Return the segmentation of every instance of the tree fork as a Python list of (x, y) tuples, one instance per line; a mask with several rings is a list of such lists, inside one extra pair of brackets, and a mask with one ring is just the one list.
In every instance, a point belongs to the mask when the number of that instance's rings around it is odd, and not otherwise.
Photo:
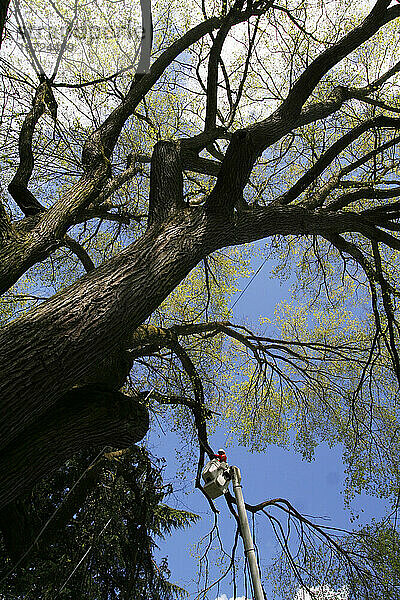
[(133, 333), (170, 293), (203, 258), (218, 248), (248, 242), (278, 234), (285, 235), (319, 234), (324, 236), (349, 231), (357, 231), (368, 238), (383, 242), (390, 247), (400, 250), (400, 242), (392, 236), (376, 228), (369, 220), (351, 212), (312, 211), (299, 207), (275, 206), (239, 212), (229, 223), (223, 213), (210, 215), (202, 208), (187, 208), (173, 213), (164, 224), (151, 227), (145, 235), (107, 262), (4, 328), (0, 334), (0, 395), (4, 417), (0, 424), (0, 449), (4, 447), (59, 400), (65, 392), (81, 381), (91, 377), (101, 361), (121, 348), (126, 348)]
[[(215, 242), (214, 236), (207, 235), (207, 222), (201, 212), (184, 210), (160, 227), (154, 227), (134, 244), (63, 291), (46, 301), (23, 317), (9, 324), (0, 332), (0, 394), (3, 414), (7, 416), (1, 424), (0, 447), (3, 448), (61, 398), (65, 391), (82, 381), (91, 380), (101, 361), (126, 345), (135, 329), (146, 319), (211, 248), (208, 244)], [(224, 231), (221, 223), (221, 233), (215, 232), (217, 240)]]

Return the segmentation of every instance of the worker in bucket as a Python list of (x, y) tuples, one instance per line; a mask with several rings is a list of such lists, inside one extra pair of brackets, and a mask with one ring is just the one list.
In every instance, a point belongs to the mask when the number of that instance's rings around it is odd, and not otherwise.
[(214, 454), (214, 458), (218, 459), (221, 462), (227, 462), (227, 457), (224, 449), (220, 448), (217, 453), (218, 454)]

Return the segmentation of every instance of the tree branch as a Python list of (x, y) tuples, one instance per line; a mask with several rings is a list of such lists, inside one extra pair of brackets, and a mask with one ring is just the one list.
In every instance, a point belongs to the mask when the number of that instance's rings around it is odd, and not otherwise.
[(329, 149), (322, 154), (319, 159), (315, 161), (312, 167), (286, 192), (275, 201), (283, 205), (288, 204), (298, 197), (312, 182), (314, 182), (342, 151), (365, 132), (375, 127), (380, 127), (400, 129), (400, 118), (394, 118), (381, 115), (380, 116), (370, 119), (352, 129), (332, 144)]
[[(397, 136), (388, 142), (379, 146), (365, 155), (347, 165), (329, 179), (326, 183), (320, 190), (313, 194), (312, 198), (301, 203), (308, 208), (313, 209), (323, 206), (330, 193), (337, 187), (345, 187), (350, 185), (359, 188), (365, 187), (364, 182), (353, 182), (341, 181), (341, 179), (385, 150), (396, 145), (400, 142), (400, 136)], [(394, 179), (393, 183), (396, 183)], [(386, 183), (392, 183), (387, 181)]]
[(233, 5), (218, 31), (211, 48), (208, 64), (206, 114), (205, 119), (204, 130), (207, 131), (216, 127), (217, 103), (218, 81), (218, 67), (220, 60), (223, 45), (230, 30), (235, 23), (235, 14), (241, 10), (245, 0), (235, 0)]
[(317, 85), (326, 73), (334, 66), (347, 56), (364, 42), (373, 36), (379, 29), (389, 21), (400, 15), (400, 8), (396, 6), (394, 11), (387, 10), (392, 0), (377, 0), (371, 11), (361, 24), (353, 29), (337, 43), (332, 45), (318, 56), (304, 71), (295, 83), (289, 92), (287, 99), (281, 105), (281, 110), (292, 117), (299, 114), (303, 106)]
[(34, 215), (45, 210), (43, 206), (39, 203), (27, 187), (33, 171), (34, 165), (34, 158), (32, 148), (33, 135), (37, 124), (40, 118), (48, 108), (54, 120), (56, 120), (57, 105), (49, 81), (43, 77), (36, 91), (33, 101), (33, 107), (25, 118), (19, 136), (19, 154), (20, 162), (17, 170), (13, 178), (8, 187), (8, 190), (16, 203), (26, 216)]
[(148, 228), (155, 224), (160, 225), (174, 209), (180, 210), (186, 206), (183, 197), (183, 180), (182, 167), (179, 150), (175, 143), (167, 141), (161, 141), (156, 144), (153, 152), (151, 162)]
[(333, 200), (326, 205), (326, 209), (331, 211), (340, 210), (361, 199), (383, 199), (394, 198), (400, 196), (400, 187), (385, 189), (378, 189), (368, 186), (352, 192), (344, 194)]
[(263, 151), (292, 130), (303, 125), (325, 117), (337, 110), (343, 102), (351, 97), (351, 91), (339, 85), (334, 91), (331, 99), (326, 102), (313, 104), (301, 110), (304, 104), (321, 78), (338, 62), (378, 31), (381, 26), (400, 15), (400, 5), (387, 10), (391, 0), (378, 0), (370, 13), (359, 26), (355, 28), (340, 41), (321, 53), (302, 74), (289, 93), (287, 98), (274, 113), (266, 119), (235, 132), (229, 145), (215, 185), (206, 203), (207, 209), (210, 213), (230, 214), (242, 195), (256, 160)]
[(2, 202), (0, 200), (0, 245), (8, 242), (12, 234), (12, 226), (11, 221), (4, 207)]
[(64, 238), (65, 244), (77, 257), (80, 261), (85, 269), (86, 272), (89, 272), (96, 268), (89, 255), (86, 251), (77, 241), (70, 237), (67, 234)]
[[(128, 117), (132, 115), (139, 103), (158, 80), (169, 65), (185, 50), (206, 35), (221, 26), (223, 22), (223, 17), (212, 17), (199, 24), (184, 34), (167, 49), (161, 55), (152, 65), (148, 74), (133, 82), (124, 100), (107, 118), (104, 122), (86, 141), (82, 156), (82, 162), (85, 168), (91, 170), (99, 164), (104, 153), (108, 159), (110, 157), (124, 124)], [(251, 16), (265, 11), (263, 2), (256, 2), (246, 10), (235, 15), (234, 25), (246, 20)]]

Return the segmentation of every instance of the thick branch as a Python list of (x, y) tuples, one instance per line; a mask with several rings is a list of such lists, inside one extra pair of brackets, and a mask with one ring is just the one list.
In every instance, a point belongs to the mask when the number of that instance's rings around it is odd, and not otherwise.
[[(219, 27), (223, 22), (223, 17), (212, 17), (199, 24), (187, 32), (172, 44), (152, 65), (149, 73), (132, 83), (128, 93), (123, 101), (109, 116), (104, 122), (88, 139), (85, 145), (82, 157), (83, 166), (87, 169), (91, 169), (101, 162), (101, 158), (104, 152), (106, 157), (110, 157), (125, 122), (133, 113), (141, 101), (158, 80), (167, 68), (180, 54), (203, 37)], [(250, 16), (264, 11), (263, 2), (256, 2), (246, 10), (235, 15), (233, 25), (246, 21)]]
[(156, 144), (153, 153), (151, 163), (148, 227), (154, 224), (161, 224), (167, 217), (169, 213), (175, 209), (181, 209), (185, 207), (183, 196), (183, 181), (182, 166), (180, 158), (180, 152), (175, 143), (167, 141), (161, 141)]
[(208, 33), (220, 26), (221, 18), (214, 17), (203, 22), (190, 30), (176, 41), (166, 50), (162, 54), (151, 67), (150, 72), (139, 79), (133, 82), (124, 100), (107, 118), (104, 122), (86, 141), (82, 157), (83, 166), (90, 169), (99, 162), (103, 153), (108, 157), (110, 157), (123, 126), (128, 117), (131, 116), (140, 102), (161, 76), (165, 70), (181, 53)]
[[(207, 209), (212, 212), (231, 212), (242, 195), (256, 160), (263, 151), (292, 130), (319, 119), (325, 118), (339, 108), (345, 100), (353, 97), (351, 90), (338, 86), (331, 97), (327, 102), (315, 103), (301, 110), (305, 102), (321, 78), (338, 62), (378, 31), (381, 26), (400, 15), (400, 7), (396, 6), (387, 10), (390, 0), (378, 0), (374, 8), (361, 25), (353, 30), (339, 42), (326, 50), (307, 68), (289, 93), (288, 97), (276, 111), (266, 119), (236, 132), (233, 136), (222, 164), (216, 184), (207, 201)], [(368, 88), (368, 92), (374, 91)]]
[(80, 280), (43, 303), (36, 309), (4, 328), (0, 333), (3, 342), (8, 339), (9, 343), (0, 343), (0, 381), (2, 409), (10, 420), (3, 421), (4, 428), (0, 437), (3, 446), (50, 407), (67, 389), (96, 372), (99, 362), (124, 345), (134, 331), (214, 245), (221, 232), (213, 236), (214, 228), (207, 235), (207, 224), (201, 210), (186, 210), (176, 215), (160, 230), (154, 227), (136, 242)]
[(9, 240), (12, 234), (12, 228), (11, 221), (4, 207), (2, 202), (0, 200), (0, 246), (5, 243)]
[(224, 159), (219, 170), (217, 181), (206, 202), (207, 210), (213, 213), (219, 213), (231, 210), (242, 197), (244, 188), (248, 182), (252, 170), (257, 159), (264, 150), (292, 131), (317, 120), (324, 119), (339, 109), (345, 101), (350, 98), (346, 88), (339, 86), (333, 90), (330, 97), (324, 102), (318, 102), (304, 108), (298, 118), (292, 120), (279, 109), (263, 121), (237, 131), (233, 134)]
[(377, 116), (362, 123), (348, 132), (332, 144), (303, 176), (286, 192), (277, 200), (282, 204), (287, 204), (291, 202), (295, 199), (327, 168), (340, 153), (361, 135), (367, 131), (375, 127), (388, 127), (396, 129), (400, 129), (400, 119), (383, 116)]
[(344, 194), (333, 200), (325, 206), (329, 210), (339, 210), (361, 199), (383, 199), (394, 198), (400, 196), (400, 187), (385, 189), (377, 189), (367, 186), (353, 192)]
[(110, 176), (110, 163), (103, 155), (103, 162), (98, 166), (97, 170), (84, 176), (59, 200), (45, 212), (35, 228), (33, 236), (37, 244), (45, 246), (50, 240), (55, 238), (59, 240), (64, 236), (69, 226), (74, 223), (79, 222), (84, 213), (85, 209), (93, 203), (97, 204), (100, 195)]
[(89, 255), (83, 247), (75, 240), (69, 236), (65, 236), (64, 241), (65, 239), (65, 245), (75, 254), (82, 264), (86, 272), (92, 271), (95, 267), (93, 262)]
[(302, 107), (324, 75), (334, 66), (372, 36), (385, 24), (390, 20), (400, 15), (399, 7), (394, 7), (394, 11), (387, 10), (392, 0), (377, 0), (372, 10), (359, 26), (355, 28), (337, 43), (331, 46), (319, 55), (303, 72), (291, 89), (286, 100), (282, 103), (282, 110), (286, 112), (292, 117), (299, 114)]
[(183, 169), (189, 171), (193, 172), (212, 176), (217, 177), (220, 170), (220, 163), (216, 161), (201, 157), (199, 157), (193, 152), (182, 150), (181, 153), (182, 157)]
[(90, 208), (84, 212), (84, 213), (77, 222), (81, 223), (92, 219), (96, 219), (114, 222), (121, 224), (130, 225), (132, 221), (139, 223), (148, 215), (144, 213), (132, 213), (118, 206), (114, 206), (111, 208), (117, 208), (119, 212), (109, 212), (106, 206), (101, 206), (97, 208)]
[[(400, 141), (400, 136), (397, 136), (388, 142), (377, 147), (373, 150), (353, 162), (348, 164), (344, 167), (327, 181), (318, 192), (314, 193), (312, 197), (302, 203), (302, 204), (308, 208), (313, 209), (323, 206), (323, 205), (330, 194), (335, 188), (348, 186), (361, 188), (366, 186), (361, 181), (357, 182), (341, 181), (342, 178), (370, 160), (374, 158), (385, 150), (399, 143)], [(397, 183), (394, 179), (391, 183)], [(362, 214), (366, 214), (364, 210)]]
[[(196, 173), (204, 174), (214, 176), (218, 175), (220, 167), (220, 162), (208, 159), (203, 157), (199, 157), (198, 154), (206, 145), (220, 137), (227, 137), (227, 134), (219, 134), (216, 129), (212, 136), (195, 136), (191, 138), (186, 138), (179, 140), (180, 153), (183, 170), (192, 171)], [(143, 163), (151, 163), (151, 157), (148, 155), (134, 155), (133, 160)]]
[(123, 172), (109, 180), (104, 187), (96, 200), (96, 205), (101, 205), (116, 191), (120, 188), (127, 182), (131, 180), (135, 175), (141, 172), (141, 168), (137, 167), (134, 161), (135, 157), (131, 155), (128, 158), (128, 166)]
[(245, 243), (273, 235), (326, 235), (345, 232), (358, 232), (370, 239), (382, 242), (394, 249), (400, 249), (400, 243), (398, 239), (378, 229), (371, 220), (352, 212), (311, 211), (300, 207), (271, 206), (238, 212), (230, 224), (222, 217), (208, 216), (202, 208), (188, 208), (172, 215), (161, 228), (153, 227), (143, 237), (95, 270), (43, 303), (37, 308), (4, 328), (0, 333), (0, 392), (3, 414), (8, 417), (0, 422), (2, 447), (49, 409), (64, 391), (95, 372), (100, 361), (128, 343), (134, 331), (159, 305), (196, 264), (216, 248)]

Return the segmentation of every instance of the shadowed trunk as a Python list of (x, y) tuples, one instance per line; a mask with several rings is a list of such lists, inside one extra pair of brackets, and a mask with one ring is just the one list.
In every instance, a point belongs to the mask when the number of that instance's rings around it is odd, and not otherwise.
[(3, 450), (0, 460), (0, 508), (5, 506), (32, 488), (35, 483), (58, 468), (71, 456), (78, 451), (106, 446), (117, 448), (125, 448), (141, 440), (147, 432), (149, 424), (148, 412), (144, 405), (139, 403), (145, 393), (135, 398), (97, 386), (89, 385), (70, 391), (50, 410), (38, 422), (33, 424)]
[(136, 243), (73, 285), (46, 301), (39, 307), (3, 329), (0, 335), (0, 393), (8, 419), (0, 427), (0, 443), (2, 448), (31, 423), (41, 417), (64, 392), (80, 381), (87, 380), (102, 360), (125, 343), (133, 332), (155, 309), (198, 262), (207, 250), (205, 246), (205, 223), (190, 214), (169, 222), (168, 226), (152, 229)]

